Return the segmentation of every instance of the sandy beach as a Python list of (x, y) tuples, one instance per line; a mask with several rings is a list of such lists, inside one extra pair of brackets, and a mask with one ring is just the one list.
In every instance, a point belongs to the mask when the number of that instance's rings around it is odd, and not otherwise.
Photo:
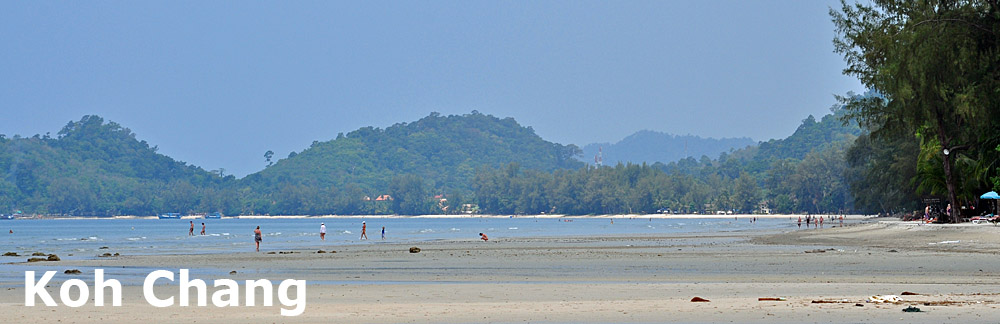
[[(122, 307), (95, 307), (92, 302), (82, 307), (24, 307), (24, 286), (3, 289), (0, 296), (5, 322), (137, 323), (155, 321), (229, 323), (238, 321), (288, 323), (436, 323), (517, 322), (565, 323), (656, 322), (713, 323), (830, 323), (940, 323), (945, 322), (996, 323), (1000, 313), (1000, 228), (992, 225), (922, 225), (892, 221), (874, 222), (857, 225), (788, 231), (769, 230), (705, 234), (631, 235), (616, 237), (539, 237), (508, 239), (439, 241), (419, 244), (420, 253), (409, 253), (412, 244), (325, 245), (317, 241), (315, 248), (282, 251), (270, 250), (224, 254), (135, 256), (44, 263), (55, 269), (82, 269), (83, 275), (56, 274), (48, 289), (53, 296), (59, 295), (59, 282), (72, 278), (93, 279), (92, 268), (102, 268), (113, 279), (116, 269), (191, 269), (198, 279), (269, 279), (276, 282), (289, 278), (308, 280), (306, 312), (296, 317), (281, 317), (278, 303), (270, 307), (153, 307), (142, 298), (142, 286), (126, 285)], [(896, 303), (872, 303), (867, 300), (874, 295), (897, 295), (903, 300)], [(177, 295), (176, 285), (157, 285), (157, 296)], [(902, 312), (908, 306), (919, 307), (922, 312)], [(784, 298), (778, 301), (761, 301), (757, 298)], [(710, 302), (690, 302), (696, 296)], [(23, 264), (23, 270), (33, 270), (33, 265)]]

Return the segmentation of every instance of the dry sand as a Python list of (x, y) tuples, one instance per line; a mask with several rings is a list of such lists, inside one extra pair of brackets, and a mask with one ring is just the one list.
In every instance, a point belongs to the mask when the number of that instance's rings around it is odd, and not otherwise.
[[(330, 246), (317, 242), (316, 248), (289, 254), (239, 253), (220, 255), (130, 256), (108, 259), (47, 263), (64, 269), (85, 268), (82, 279), (92, 278), (91, 267), (103, 268), (113, 279), (115, 269), (193, 269), (199, 279), (270, 279), (275, 282), (288, 278), (308, 280), (306, 312), (298, 317), (281, 317), (277, 299), (273, 307), (151, 307), (142, 297), (141, 286), (126, 286), (123, 307), (25, 307), (23, 285), (0, 291), (0, 308), (6, 322), (85, 323), (189, 322), (428, 323), (525, 322), (560, 323), (661, 322), (709, 323), (724, 322), (749, 323), (886, 323), (997, 323), (1000, 315), (1000, 228), (989, 225), (918, 225), (914, 223), (880, 222), (853, 226), (791, 231), (585, 238), (566, 237), (476, 241), (445, 241), (420, 244), (421, 253), (408, 253), (409, 245), (385, 244)], [(872, 295), (899, 295), (905, 291), (919, 293), (892, 305), (865, 302)], [(157, 286), (158, 296), (177, 295), (177, 286)], [(74, 277), (59, 273), (48, 290), (58, 296), (58, 282)], [(758, 297), (782, 297), (786, 301), (758, 301)], [(919, 313), (901, 312), (907, 305), (921, 308)], [(692, 297), (703, 297), (711, 302), (692, 303)], [(337, 253), (315, 253), (320, 249)]]

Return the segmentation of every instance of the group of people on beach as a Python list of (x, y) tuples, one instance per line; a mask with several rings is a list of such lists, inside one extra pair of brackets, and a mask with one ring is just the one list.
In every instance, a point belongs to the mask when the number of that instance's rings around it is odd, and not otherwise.
[[(808, 229), (811, 224), (817, 228), (823, 226), (824, 220), (824, 216), (816, 216), (808, 215), (804, 218)], [(801, 228), (803, 219), (800, 215), (797, 223), (799, 228)], [(840, 214), (839, 220), (840, 225), (843, 226), (844, 216)], [(838, 216), (826, 216), (829, 217), (835, 217), (832, 219), (836, 220)]]
[[(359, 239), (362, 240), (367, 240), (368, 238), (366, 232), (367, 226), (365, 221), (363, 221), (362, 224), (361, 235)], [(381, 233), (381, 239), (384, 240), (385, 238), (385, 226), (382, 226)], [(321, 237), (324, 235), (322, 231), (325, 231), (325, 227), (321, 227)]]
[[(195, 226), (192, 220), (191, 222), (190, 220), (189, 236), (194, 236), (194, 228)], [(202, 227), (200, 234), (201, 235), (206, 235), (206, 225), (205, 223), (201, 223)]]
[[(254, 231), (254, 238), (256, 246), (256, 251), (259, 252), (260, 244), (262, 240), (262, 234), (259, 226), (258, 225)], [(367, 229), (367, 224), (363, 220), (362, 225), (360, 240), (367, 240), (368, 238), (366, 233)], [(327, 230), (325, 223), (321, 223), (320, 228), (320, 238), (325, 241)], [(386, 237), (386, 231), (385, 226), (382, 226), (381, 233), (381, 238), (383, 241)], [(487, 236), (483, 233), (479, 233), (481, 240), (485, 241), (489, 240)], [(194, 224), (192, 220), (191, 227), (189, 231), (189, 235), (193, 235)], [(202, 222), (203, 227), (201, 235), (205, 235), (205, 226)]]

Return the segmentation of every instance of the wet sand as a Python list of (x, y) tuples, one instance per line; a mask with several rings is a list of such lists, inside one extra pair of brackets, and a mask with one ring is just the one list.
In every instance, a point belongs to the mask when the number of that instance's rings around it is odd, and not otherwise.
[[(57, 274), (48, 291), (57, 296), (60, 282), (70, 278), (93, 279), (91, 268), (104, 268), (108, 277), (115, 278), (115, 271), (191, 268), (196, 277), (210, 282), (214, 279), (270, 279), (276, 284), (286, 278), (307, 280), (307, 307), (300, 317), (284, 317), (279, 314), (280, 302), (271, 307), (180, 307), (154, 308), (143, 299), (140, 286), (125, 286), (123, 307), (24, 307), (24, 286), (8, 288), (0, 292), (0, 304), (6, 317), (14, 322), (157, 322), (161, 321), (227, 323), (238, 321), (262, 322), (439, 323), (500, 322), (587, 323), (630, 322), (694, 322), (791, 323), (814, 322), (876, 323), (891, 322), (924, 323), (958, 322), (995, 323), (1000, 313), (1000, 227), (989, 225), (921, 225), (897, 222), (885, 222), (809, 230), (586, 238), (580, 237), (492, 238), (490, 242), (471, 240), (420, 243), (421, 253), (408, 253), (411, 245), (381, 244), (339, 246), (325, 245), (318, 241), (314, 249), (275, 251), (262, 246), (263, 253), (250, 252), (215, 255), (127, 256), (94, 260), (49, 262), (44, 265), (85, 270), (81, 276)], [(917, 293), (891, 305), (865, 302), (871, 295), (899, 295), (904, 291)], [(177, 286), (157, 286), (157, 296), (177, 295)], [(919, 313), (902, 313), (907, 305), (921, 308)], [(785, 301), (758, 301), (758, 297), (782, 297)], [(692, 297), (700, 297), (711, 301), (693, 304)], [(337, 253), (315, 253), (321, 249)]]

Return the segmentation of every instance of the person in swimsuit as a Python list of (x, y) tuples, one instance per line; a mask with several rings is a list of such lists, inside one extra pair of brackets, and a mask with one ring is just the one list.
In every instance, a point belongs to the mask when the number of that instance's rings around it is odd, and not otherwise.
[(259, 247), (262, 240), (261, 231), (259, 226), (258, 225), (254, 231), (254, 233), (255, 237), (254, 237), (256, 245), (256, 251), (259, 252)]
[(385, 228), (386, 227), (382, 226), (381, 237), (382, 240), (386, 239), (385, 238)]
[(484, 242), (487, 241), (488, 241), (488, 237), (484, 233), (480, 233), (478, 234), (482, 237), (481, 238)]
[(200, 235), (206, 235), (206, 227), (205, 223), (202, 223), (202, 229), (200, 233)]
[(366, 224), (363, 220), (363, 223), (361, 235), (361, 239), (365, 239), (364, 240), (368, 239), (366, 233)]
[(326, 230), (326, 228), (325, 223), (321, 223), (320, 234), (321, 240), (325, 240)]
[(190, 221), (189, 236), (193, 236), (194, 234), (193, 235), (194, 226), (193, 221)]

